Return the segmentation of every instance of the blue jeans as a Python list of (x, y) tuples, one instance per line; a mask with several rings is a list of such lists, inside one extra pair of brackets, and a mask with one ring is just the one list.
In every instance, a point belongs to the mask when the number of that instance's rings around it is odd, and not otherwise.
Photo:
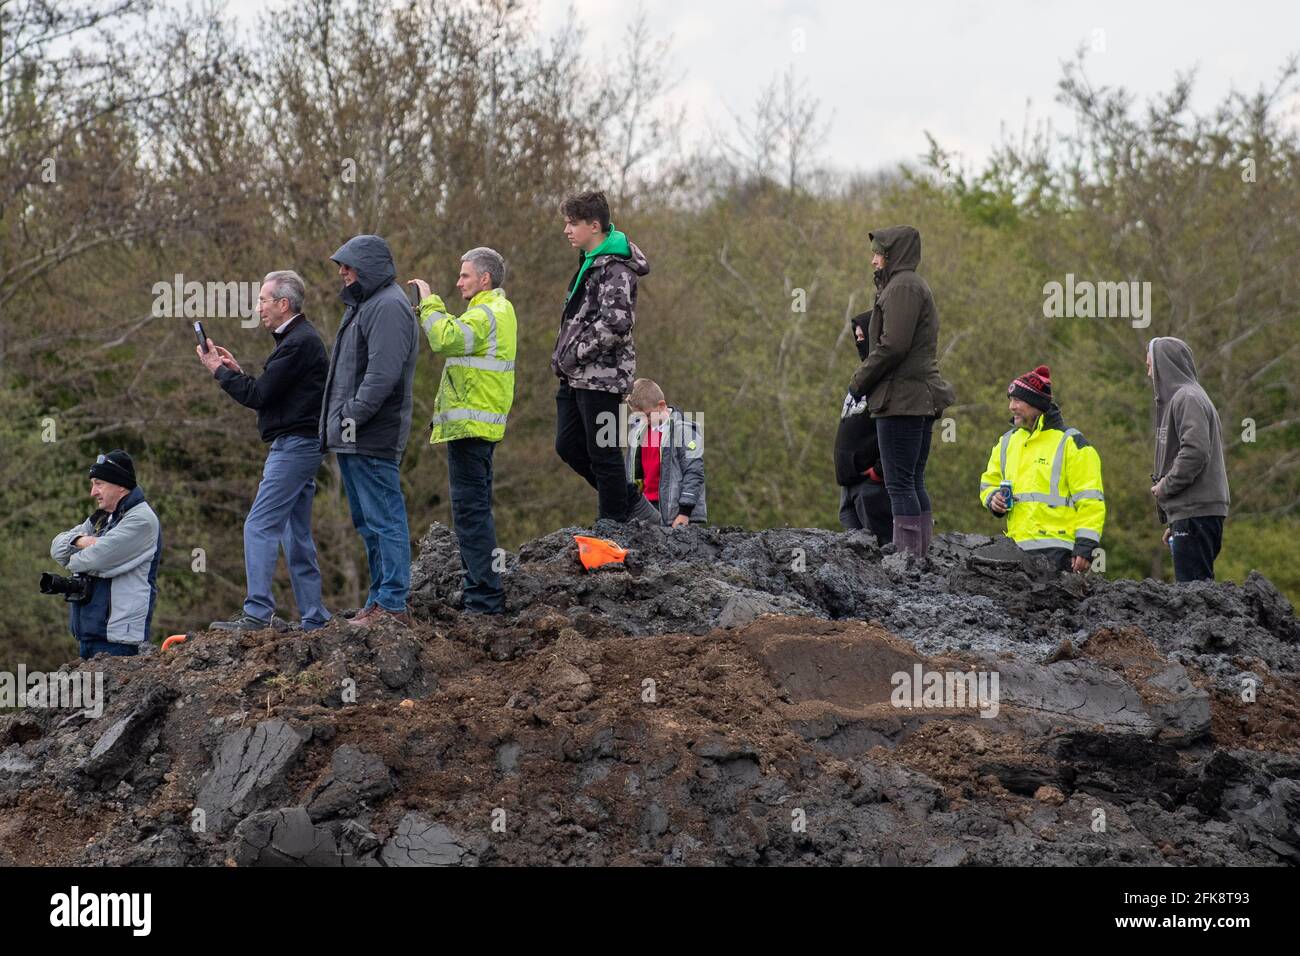
[(283, 547), (302, 626), (308, 631), (323, 626), (331, 617), (322, 604), (321, 580), (311, 526), (312, 505), (315, 491), (315, 476), (323, 458), (318, 439), (285, 434), (275, 439), (270, 446), (258, 492), (244, 522), (244, 547), (247, 587), (244, 614), (269, 622), (275, 610), (272, 582), (280, 551)]
[(930, 449), (934, 416), (884, 416), (876, 419), (877, 433), (886, 489), (889, 496), (894, 517), (914, 516), (931, 512), (931, 503), (924, 484), (924, 472)]
[(138, 651), (138, 645), (121, 643), (104, 640), (92, 640), (88, 641), (79, 641), (80, 658), (88, 660), (97, 654), (105, 653), (111, 656), (135, 656)]
[(369, 570), (370, 584), (366, 607), (376, 604), (395, 613), (405, 613), (410, 583), (410, 539), (404, 500), (400, 488), (398, 460), (358, 454), (337, 454), (354, 526), (365, 543)]
[(463, 597), (466, 610), (484, 613), (504, 613), (504, 595), (499, 574), (493, 567), (497, 545), (492, 507), (493, 456), (495, 443), (481, 438), (466, 438), (447, 442), (450, 493), (453, 523), (459, 546), (463, 573)]

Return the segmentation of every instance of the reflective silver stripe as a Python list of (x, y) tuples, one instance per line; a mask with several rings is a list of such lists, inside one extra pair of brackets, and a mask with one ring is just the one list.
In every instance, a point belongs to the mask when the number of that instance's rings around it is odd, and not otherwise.
[(1070, 497), (1070, 502), (1073, 503), (1080, 500), (1091, 499), (1104, 500), (1104, 493), (1100, 490), (1093, 489), (1077, 492)]
[(452, 317), (453, 322), (460, 328), (464, 339), (464, 351), (467, 356), (473, 354), (475, 337), (472, 329), (458, 318)]
[(497, 333), (497, 321), (494, 313), (491, 308), (484, 304), (480, 304), (477, 307), (482, 309), (488, 316), (489, 322), (488, 349), (487, 347), (486, 357), (494, 359), (496, 358), (498, 346)]
[(981, 481), (980, 486), (981, 491), (986, 488), (993, 487), (998, 487), (994, 483), (986, 482)]
[(1034, 550), (1052, 548), (1071, 548), (1072, 542), (1065, 539), (1049, 538), (1039, 538), (1037, 539), (1031, 539), (1017, 540), (1015, 544), (1023, 550)]
[(1002, 477), (1005, 481), (1007, 474), (1007, 457), (1009, 442), (1014, 432), (1014, 428), (1003, 435), (1000, 444), (1000, 464)]
[(422, 323), (422, 328), (427, 336), (431, 333), (432, 327), (439, 319), (440, 313), (436, 312), (430, 312), (430, 315)]
[(1048, 493), (1021, 493), (1015, 495), (1015, 502), (1034, 502), (1045, 503), (1051, 506), (1056, 507), (1065, 506), (1069, 504), (1069, 500), (1061, 496)]
[(1086, 528), (1078, 528), (1075, 533), (1077, 538), (1082, 538), (1099, 543), (1100, 539), (1100, 534), (1094, 530)]
[(480, 421), (485, 423), (505, 425), (507, 420), (506, 415), (482, 411), (474, 409), (458, 408), (434, 416), (430, 421), (431, 426), (451, 421), (466, 420)]
[(514, 361), (499, 360), (494, 358), (478, 357), (451, 357), (446, 360), (446, 366), (464, 366), (479, 369), (505, 372), (514, 371), (515, 365)]
[(1066, 444), (1072, 436), (1081, 434), (1077, 429), (1067, 428), (1058, 446), (1053, 462), (1050, 479), (1050, 494), (1060, 497), (1060, 483)]

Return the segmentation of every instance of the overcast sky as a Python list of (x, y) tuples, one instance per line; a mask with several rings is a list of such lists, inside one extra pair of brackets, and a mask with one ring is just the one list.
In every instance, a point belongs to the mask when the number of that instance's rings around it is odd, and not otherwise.
[[(1054, 101), (1062, 66), (1082, 44), (1090, 47), (1088, 72), (1095, 84), (1122, 85), (1143, 98), (1170, 89), (1177, 73), (1196, 69), (1195, 106), (1208, 110), (1232, 88), (1253, 92), (1262, 84), (1272, 85), (1287, 56), (1300, 50), (1300, 3), (1233, 2), (961, 2), (865, 3), (842, 0), (654, 0), (645, 4), (655, 35), (672, 38), (674, 72), (683, 77), (674, 97), (688, 109), (688, 138), (731, 126), (730, 114), (747, 114), (760, 89), (792, 63), (834, 120), (822, 160), (840, 169), (874, 170), (916, 158), (925, 151), (927, 129), (966, 166), (978, 166), (1006, 128), (1018, 137), (1027, 120), (1050, 120), (1058, 131), (1071, 125), (1070, 117)], [(635, 0), (532, 0), (541, 32), (557, 30), (574, 12), (586, 28), (588, 54), (597, 59), (614, 54), (637, 7)], [(233, 0), (228, 8), (249, 22), (277, 0)]]

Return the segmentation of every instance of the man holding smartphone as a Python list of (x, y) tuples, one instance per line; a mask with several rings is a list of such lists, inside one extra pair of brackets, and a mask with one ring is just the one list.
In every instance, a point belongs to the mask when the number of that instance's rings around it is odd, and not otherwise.
[(195, 347), (200, 360), (237, 403), (256, 410), (261, 439), (270, 446), (261, 482), (244, 524), (244, 551), (248, 592), (241, 612), (229, 620), (214, 622), (209, 627), (224, 630), (256, 630), (270, 626), (275, 607), (271, 581), (283, 546), (303, 630), (315, 630), (331, 619), (322, 602), (321, 577), (310, 523), (316, 475), (323, 458), (317, 431), (329, 360), (321, 336), (302, 313), (305, 286), (296, 271), (269, 272), (260, 290), (257, 309), (263, 325), (276, 341), (259, 377), (246, 375), (230, 352), (207, 339), (208, 350)]

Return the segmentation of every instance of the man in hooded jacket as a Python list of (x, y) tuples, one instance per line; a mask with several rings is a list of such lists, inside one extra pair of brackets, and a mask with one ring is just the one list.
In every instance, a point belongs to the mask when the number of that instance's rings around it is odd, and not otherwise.
[(1198, 380), (1192, 352), (1183, 340), (1171, 337), (1152, 338), (1147, 351), (1147, 374), (1152, 380), (1155, 404), (1155, 467), (1152, 490), (1161, 522), (1167, 524), (1163, 539), (1171, 549), (1176, 582), (1214, 579), (1214, 562), (1221, 548), (1223, 522), (1227, 515), (1230, 501), (1220, 420), (1216, 408)]
[(410, 625), (406, 603), (410, 581), (409, 529), (399, 478), (399, 466), (410, 431), (413, 402), (413, 379), (419, 352), (419, 332), (416, 315), (396, 281), (396, 268), (387, 242), (377, 235), (359, 235), (345, 242), (332, 257), (343, 283), (339, 296), (346, 306), (331, 356), (319, 429), (322, 451), (335, 452), (349, 502), (352, 520), (366, 547), (370, 584), (365, 607), (349, 623), (367, 627), (387, 619)]
[(626, 521), (640, 501), (640, 491), (627, 480), (621, 446), (619, 407), (634, 382), (635, 352), (633, 337), (638, 280), (649, 273), (649, 264), (640, 249), (612, 224), (607, 200), (603, 192), (589, 192), (568, 198), (560, 208), (565, 220), (564, 234), (579, 253), (579, 266), (569, 285), (551, 365), (558, 378), (556, 449), (558, 456), (598, 492), (598, 520)]

